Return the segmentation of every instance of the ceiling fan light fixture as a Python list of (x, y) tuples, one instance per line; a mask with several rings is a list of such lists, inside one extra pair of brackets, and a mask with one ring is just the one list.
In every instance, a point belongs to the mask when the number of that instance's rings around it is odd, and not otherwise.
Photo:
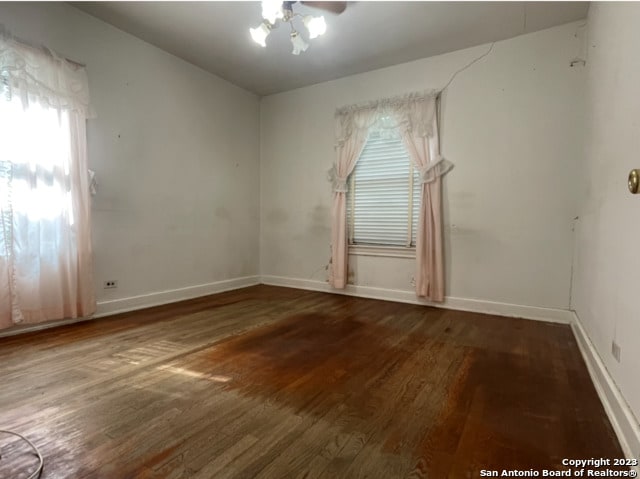
[(298, 32), (294, 30), (291, 34), (291, 40), (293, 47), (292, 54), (298, 55), (302, 52), (306, 51), (308, 49), (309, 45), (302, 37)]
[[(304, 15), (294, 10), (295, 5), (299, 3), (303, 5), (339, 14), (345, 10), (347, 2), (336, 1), (332, 2), (320, 2), (297, 0), (288, 1), (268, 0), (263, 0), (261, 4), (263, 21), (258, 27), (250, 29), (252, 39), (262, 47), (266, 47), (266, 39), (271, 31), (281, 25), (289, 24), (291, 31), (290, 37), (293, 47), (292, 54), (297, 55), (307, 50), (309, 46), (308, 40), (317, 38), (326, 32), (327, 26), (324, 16)], [(308, 38), (304, 38), (299, 32), (300, 28), (295, 22), (303, 23), (307, 32), (302, 31), (306, 37), (308, 31)]]
[(270, 32), (271, 28), (267, 22), (262, 22), (258, 27), (249, 29), (252, 38), (255, 42), (263, 47), (266, 47), (266, 39)]
[(316, 38), (321, 35), (323, 35), (326, 31), (327, 26), (325, 21), (324, 16), (315, 17), (311, 15), (307, 15), (303, 18), (303, 22), (309, 33), (309, 38), (312, 39)]

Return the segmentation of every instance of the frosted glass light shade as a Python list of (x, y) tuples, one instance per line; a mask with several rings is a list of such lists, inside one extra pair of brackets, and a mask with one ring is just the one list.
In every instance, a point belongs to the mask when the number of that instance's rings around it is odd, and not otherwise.
[(282, 1), (266, 0), (262, 0), (262, 14), (263, 18), (273, 25), (276, 23), (277, 19), (283, 19)]
[(293, 45), (293, 49), (292, 54), (297, 55), (307, 50), (309, 46), (297, 31), (294, 31), (291, 35), (291, 41)]
[(250, 28), (250, 33), (253, 40), (257, 43), (263, 47), (266, 47), (266, 39), (270, 32), (269, 28), (264, 22), (255, 28)]
[(303, 19), (305, 25), (309, 32), (309, 38), (313, 39), (325, 33), (327, 28), (324, 16), (314, 17), (310, 15), (306, 15)]

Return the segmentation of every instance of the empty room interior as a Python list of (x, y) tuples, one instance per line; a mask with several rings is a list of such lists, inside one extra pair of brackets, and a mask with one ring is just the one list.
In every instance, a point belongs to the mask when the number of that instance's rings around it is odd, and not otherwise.
[(640, 2), (281, 2), (0, 2), (0, 479), (80, 479), (638, 477), (640, 455), (640, 309), (633, 306), (640, 279)]

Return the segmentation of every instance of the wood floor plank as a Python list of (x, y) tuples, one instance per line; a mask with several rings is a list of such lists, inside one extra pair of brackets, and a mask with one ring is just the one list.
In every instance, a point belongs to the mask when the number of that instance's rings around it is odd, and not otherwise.
[[(320, 478), (478, 478), (480, 469), (562, 469), (561, 458), (623, 457), (569, 326), (266, 286), (258, 286), (146, 310), (0, 339), (0, 429), (12, 429), (28, 436), (41, 450), (45, 459), (44, 479)], [(0, 434), (0, 478), (25, 478), (38, 461), (24, 444)]]

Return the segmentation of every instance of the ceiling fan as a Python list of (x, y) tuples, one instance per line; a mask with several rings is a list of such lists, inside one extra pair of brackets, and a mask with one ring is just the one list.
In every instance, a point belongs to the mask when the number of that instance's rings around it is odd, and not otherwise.
[(324, 16), (303, 15), (294, 11), (294, 4), (298, 3), (335, 14), (339, 14), (345, 11), (347, 5), (347, 1), (288, 1), (282, 2), (278, 0), (262, 0), (262, 13), (263, 21), (257, 28), (250, 28), (250, 33), (253, 40), (263, 47), (266, 47), (266, 40), (271, 31), (281, 23), (289, 23), (291, 30), (290, 36), (293, 47), (292, 54), (297, 55), (307, 50), (309, 45), (295, 28), (293, 21), (297, 18), (301, 19), (308, 32), (309, 39), (315, 38), (325, 33), (326, 29), (326, 24)]

